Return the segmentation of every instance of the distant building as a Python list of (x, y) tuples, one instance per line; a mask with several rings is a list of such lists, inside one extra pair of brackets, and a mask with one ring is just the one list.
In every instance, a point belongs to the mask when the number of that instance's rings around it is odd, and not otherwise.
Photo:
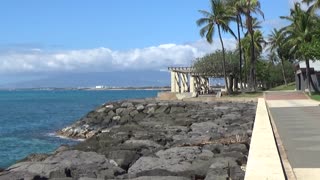
[(106, 87), (104, 86), (100, 85), (95, 87), (97, 89), (102, 89)]
[[(304, 62), (300, 62), (300, 63), (296, 65), (295, 81), (296, 83), (296, 90), (300, 90), (304, 91), (307, 89), (307, 85), (306, 68), (306, 63)], [(310, 61), (310, 70), (311, 78), (316, 87), (318, 87), (319, 90), (320, 88), (320, 61), (316, 61), (314, 62)], [(315, 91), (314, 90), (311, 85), (310, 89), (311, 91)]]

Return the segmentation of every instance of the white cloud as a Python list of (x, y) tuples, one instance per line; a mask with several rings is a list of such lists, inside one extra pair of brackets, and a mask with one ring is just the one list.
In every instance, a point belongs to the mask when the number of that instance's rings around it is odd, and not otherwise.
[[(71, 72), (100, 72), (118, 70), (139, 70), (143, 69), (154, 70), (160, 70), (165, 68), (168, 66), (190, 66), (192, 61), (197, 58), (221, 48), (220, 42), (216, 38), (213, 44), (208, 44), (205, 40), (201, 40), (194, 42), (181, 45), (173, 44), (166, 44), (144, 48), (125, 51), (114, 51), (104, 47), (92, 49), (76, 50), (53, 52), (47, 51), (40, 49), (30, 49), (26, 51), (20, 51), (0, 52), (0, 73), (38, 72), (60, 72), (64, 71)], [(234, 39), (225, 39), (224, 41), (226, 49), (230, 50), (236, 48), (236, 43)]]

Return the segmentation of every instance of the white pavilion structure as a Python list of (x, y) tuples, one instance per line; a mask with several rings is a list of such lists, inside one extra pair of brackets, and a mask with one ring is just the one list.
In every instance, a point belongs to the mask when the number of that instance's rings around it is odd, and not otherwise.
[(168, 67), (169, 72), (170, 70), (171, 76), (171, 92), (174, 93), (185, 93), (189, 92), (190, 93), (207, 94), (209, 91), (209, 86), (210, 88), (209, 82), (209, 78), (203, 75), (204, 74), (195, 73), (194, 68), (188, 67)]

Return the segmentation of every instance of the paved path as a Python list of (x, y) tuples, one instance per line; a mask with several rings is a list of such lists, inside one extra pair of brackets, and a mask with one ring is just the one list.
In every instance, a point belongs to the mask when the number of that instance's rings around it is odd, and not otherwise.
[(283, 151), (281, 156), (285, 155), (284, 161), (287, 159), (292, 169), (293, 175), (298, 179), (320, 179), (320, 109), (319, 102), (309, 99), (306, 95), (301, 92), (265, 92), (265, 98), (269, 108), (270, 116), (275, 124), (277, 132), (281, 140)]

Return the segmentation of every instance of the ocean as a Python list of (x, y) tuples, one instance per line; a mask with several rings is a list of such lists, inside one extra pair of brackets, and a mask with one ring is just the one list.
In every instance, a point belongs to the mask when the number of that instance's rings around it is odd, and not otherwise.
[(48, 153), (53, 151), (62, 144), (72, 144), (77, 143), (77, 141), (59, 138), (54, 136), (54, 132), (74, 122), (96, 107), (106, 102), (111, 101), (136, 98), (140, 98), (155, 97), (159, 91), (153, 90), (118, 90), (96, 91), (64, 90), (17, 90), (13, 91), (0, 91), (0, 168), (5, 168), (32, 153)]

